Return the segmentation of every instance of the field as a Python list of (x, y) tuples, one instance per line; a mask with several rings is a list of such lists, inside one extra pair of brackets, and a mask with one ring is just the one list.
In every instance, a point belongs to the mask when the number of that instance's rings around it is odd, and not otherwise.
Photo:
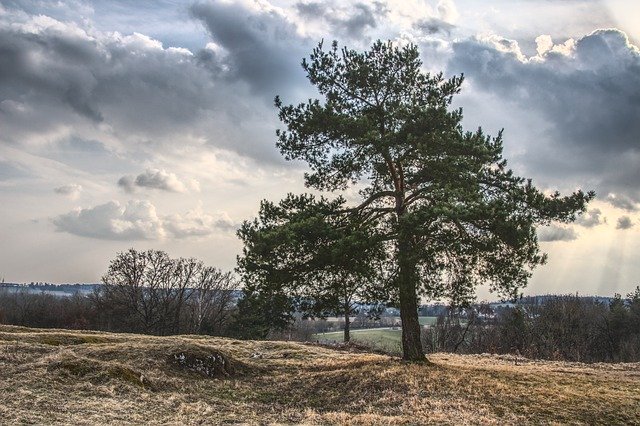
[(431, 316), (420, 316), (419, 319), (420, 325), (435, 325), (437, 321), (437, 317)]
[(640, 364), (583, 364), (535, 361), (510, 357), (431, 354), (429, 364), (407, 364), (394, 357), (358, 352), (339, 351), (319, 346), (285, 342), (262, 342), (191, 336), (160, 337), (0, 326), (0, 424), (289, 424), (293, 423), (320, 424), (634, 424), (640, 423)]
[[(392, 354), (399, 354), (401, 350), (401, 329), (397, 327), (391, 328), (357, 329), (350, 331), (350, 337), (353, 342), (366, 344), (374, 349), (379, 349)], [(343, 342), (343, 331), (319, 333), (312, 336), (313, 341), (328, 342)], [(421, 325), (433, 325), (437, 322), (437, 317), (430, 317), (422, 316), (418, 318)], [(399, 323), (400, 319), (398, 316), (397, 320)]]
[[(393, 354), (400, 354), (401, 346), (401, 329), (397, 328), (384, 328), (382, 329), (369, 329), (351, 330), (350, 337), (353, 342), (366, 344), (375, 349), (380, 349)], [(313, 335), (312, 339), (322, 342), (343, 342), (343, 331), (338, 332), (320, 333)]]

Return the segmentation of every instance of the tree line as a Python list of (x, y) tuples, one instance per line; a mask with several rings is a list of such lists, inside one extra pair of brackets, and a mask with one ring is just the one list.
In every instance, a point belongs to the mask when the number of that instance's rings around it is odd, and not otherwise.
[(436, 325), (423, 332), (423, 343), (427, 352), (491, 353), (520, 355), (528, 358), (588, 362), (640, 362), (640, 286), (632, 293), (625, 299), (618, 295), (608, 303), (589, 298), (574, 296), (559, 296), (547, 297), (541, 304), (526, 304), (500, 309), (492, 316), (489, 307), (481, 305), (465, 309), (450, 309), (446, 314), (439, 317)]
[[(38, 294), (28, 291), (0, 291), (0, 323), (46, 328), (89, 329), (119, 332), (131, 332), (158, 335), (183, 334), (203, 334), (260, 339), (314, 340), (313, 335), (327, 328), (326, 312), (312, 310), (327, 305), (323, 301), (297, 300), (293, 297), (274, 299), (258, 299), (245, 293), (236, 301), (238, 283), (230, 272), (207, 266), (195, 259), (172, 258), (162, 251), (151, 250), (140, 252), (132, 249), (115, 256), (102, 280), (103, 284), (90, 294), (77, 293), (70, 297), (61, 297), (43, 292)], [(515, 354), (530, 358), (588, 362), (625, 362), (640, 361), (640, 286), (625, 298), (618, 295), (609, 302), (578, 296), (550, 296), (509, 307), (491, 308), (487, 305), (449, 306), (431, 307), (431, 313), (439, 312), (437, 323), (421, 330), (421, 345), (425, 353), (442, 352)], [(357, 314), (354, 325), (360, 327), (390, 326), (381, 315), (384, 305), (363, 306), (355, 303), (349, 309), (350, 314)]]
[(228, 333), (235, 307), (235, 291), (238, 285), (231, 274), (192, 258), (170, 258), (166, 252), (156, 250), (138, 251), (131, 249), (118, 255), (112, 260), (100, 286), (91, 294), (85, 296), (77, 293), (70, 297), (58, 297), (47, 293), (35, 294), (25, 291), (0, 291), (0, 322), (33, 327), (87, 329), (160, 335), (177, 334), (210, 334), (223, 335)]

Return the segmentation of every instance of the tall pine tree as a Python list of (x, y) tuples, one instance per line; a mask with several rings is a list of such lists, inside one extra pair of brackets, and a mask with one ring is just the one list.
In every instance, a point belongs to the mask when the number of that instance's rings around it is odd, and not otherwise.
[(547, 196), (533, 186), (531, 181), (517, 176), (510, 170), (502, 156), (502, 133), (492, 138), (479, 129), (474, 132), (464, 131), (461, 125), (462, 109), (451, 109), (452, 97), (460, 91), (463, 76), (445, 79), (442, 74), (433, 75), (423, 72), (417, 48), (413, 44), (402, 48), (378, 41), (366, 52), (338, 48), (336, 43), (326, 52), (321, 43), (302, 64), (307, 76), (323, 98), (296, 105), (285, 105), (277, 96), (275, 102), (286, 129), (277, 131), (279, 149), (288, 160), (305, 160), (312, 170), (305, 175), (306, 186), (322, 191), (340, 192), (355, 184), (362, 186), (360, 204), (327, 213), (353, 215), (362, 226), (373, 224), (376, 245), (381, 238), (392, 246), (389, 270), (397, 271), (394, 282), (401, 310), (403, 356), (405, 360), (424, 361), (417, 311), (419, 296), (446, 298), (461, 304), (474, 296), (476, 286), (485, 282), (500, 295), (513, 296), (525, 285), (534, 267), (546, 261), (537, 243), (535, 227), (555, 221), (571, 222), (595, 194), (578, 191), (568, 196), (557, 193)]

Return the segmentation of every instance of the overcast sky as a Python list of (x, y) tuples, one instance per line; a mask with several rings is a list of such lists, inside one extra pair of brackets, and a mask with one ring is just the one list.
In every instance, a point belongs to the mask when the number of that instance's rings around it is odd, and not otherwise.
[[(232, 269), (241, 246), (234, 232), (239, 223), (256, 215), (260, 199), (278, 200), (288, 192), (302, 192), (304, 164), (286, 163), (275, 148), (275, 129), (279, 126), (272, 98), (278, 93), (285, 102), (295, 103), (317, 96), (299, 65), (319, 40), (336, 40), (349, 47), (365, 50), (376, 38), (419, 45), (426, 71), (466, 75), (465, 87), (455, 104), (464, 108), (466, 128), (481, 126), (491, 134), (505, 128), (505, 155), (514, 169), (546, 190), (594, 189), (599, 195), (576, 225), (544, 228), (538, 233), (550, 262), (538, 269), (525, 293), (627, 294), (640, 283), (640, 23), (640, 3), (623, 0), (451, 0), (275, 1), (92, 1), (0, 0), (0, 276), (11, 282), (97, 282), (116, 253), (130, 248), (166, 250), (171, 256), (194, 256), (222, 269)], [(483, 289), (480, 298), (491, 298)]]

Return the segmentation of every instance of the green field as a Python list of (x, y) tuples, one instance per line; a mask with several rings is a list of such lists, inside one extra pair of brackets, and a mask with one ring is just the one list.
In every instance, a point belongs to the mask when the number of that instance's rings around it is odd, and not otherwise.
[[(437, 317), (433, 316), (421, 316), (419, 317), (418, 317), (420, 325), (435, 325), (437, 321)], [(395, 317), (396, 322), (400, 322), (400, 317)]]
[(437, 318), (439, 317), (431, 316), (420, 316), (419, 319), (420, 325), (435, 325), (437, 322)]
[[(401, 328), (377, 328), (375, 329), (359, 329), (351, 330), (350, 336), (352, 341), (387, 351), (393, 353), (399, 352), (401, 348)], [(320, 341), (339, 342), (343, 342), (343, 331), (332, 332), (313, 334), (312, 339)], [(425, 317), (419, 317), (420, 325), (433, 325), (437, 322), (437, 317)]]
[[(359, 330), (352, 330), (350, 334), (352, 341), (360, 343), (392, 353), (398, 353), (401, 348), (401, 329), (375, 329), (369, 330), (365, 329)], [(313, 335), (313, 339), (320, 341), (343, 342), (343, 331), (338, 332), (320, 333)]]

